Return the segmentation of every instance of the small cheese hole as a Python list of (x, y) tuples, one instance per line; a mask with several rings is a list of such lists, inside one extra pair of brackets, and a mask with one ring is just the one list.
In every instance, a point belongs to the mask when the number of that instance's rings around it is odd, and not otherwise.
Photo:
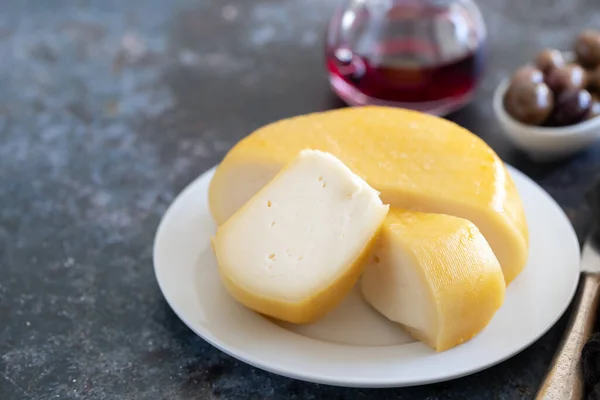
[(303, 256), (299, 256), (301, 257), (298, 257), (298, 261), (302, 261), (303, 260)]
[(379, 264), (380, 260), (378, 256), (375, 256), (374, 258), (374, 262), (377, 264)]
[(272, 202), (270, 201), (267, 202), (268, 207), (271, 207), (272, 206)]
[(271, 228), (272, 227), (277, 223), (274, 221), (272, 221), (270, 224)]
[(318, 180), (320, 183), (323, 179), (323, 177), (319, 177)]
[(274, 260), (275, 258), (275, 254), (270, 254), (268, 258), (271, 260)]
[(322, 188), (325, 188), (326, 187), (326, 183), (324, 181), (322, 184)]

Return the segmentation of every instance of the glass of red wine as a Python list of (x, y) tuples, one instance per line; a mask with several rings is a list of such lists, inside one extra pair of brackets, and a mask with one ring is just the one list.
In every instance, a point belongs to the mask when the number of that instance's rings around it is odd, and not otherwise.
[(382, 105), (402, 107), (437, 115), (445, 115), (465, 105), (471, 98), (482, 76), (485, 47), (486, 27), (478, 8), (472, 0), (344, 0), (331, 19), (327, 32), (326, 51), (327, 68), (332, 89), (349, 105)]

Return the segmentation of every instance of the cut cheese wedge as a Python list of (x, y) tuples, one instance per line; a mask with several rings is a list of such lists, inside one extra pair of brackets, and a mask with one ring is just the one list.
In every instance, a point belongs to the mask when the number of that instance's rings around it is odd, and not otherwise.
[(270, 183), (263, 188), (219, 228), (213, 244), (222, 280), (229, 293), (241, 303), (258, 312), (278, 319), (294, 323), (305, 323), (314, 321), (327, 313), (337, 305), (355, 284), (386, 215), (389, 207), (382, 204), (378, 193), (334, 156), (319, 151), (303, 150)]
[(467, 220), (445, 215), (403, 211), (391, 208), (382, 227), (378, 242), (363, 273), (360, 284), (363, 295), (368, 303), (387, 318), (403, 325), (411, 335), (439, 351), (444, 351), (471, 339), (486, 326), (503, 303), (505, 292), (504, 278), (499, 264), (487, 242), (477, 228)]
[(507, 285), (524, 269), (528, 254), (528, 231), (521, 201), (516, 188), (502, 161), (483, 140), (457, 125), (441, 118), (403, 109), (380, 107), (355, 107), (306, 115), (283, 120), (260, 128), (234, 146), (217, 169), (209, 187), (209, 203), (211, 212), (217, 224), (222, 224), (280, 171), (283, 166), (304, 148), (318, 149), (334, 155), (381, 194), (383, 202), (399, 208), (458, 216), (473, 222), (480, 230), (490, 244), (502, 266)]

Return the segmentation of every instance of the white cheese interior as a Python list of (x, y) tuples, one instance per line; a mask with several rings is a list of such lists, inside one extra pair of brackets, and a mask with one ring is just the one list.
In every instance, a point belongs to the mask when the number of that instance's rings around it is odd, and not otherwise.
[(361, 283), (362, 293), (370, 304), (389, 319), (397, 322), (427, 337), (434, 335), (438, 327), (435, 298), (418, 262), (412, 256), (400, 243), (395, 242), (388, 236), (382, 236), (379, 241), (377, 250), (366, 266)]
[(294, 161), (247, 203), (222, 227), (215, 245), (219, 247), (221, 267), (229, 276), (246, 289), (266, 297), (292, 302), (300, 301), (329, 286), (355, 262), (384, 219), (388, 206), (382, 204), (378, 193), (331, 154), (313, 150), (303, 150)]

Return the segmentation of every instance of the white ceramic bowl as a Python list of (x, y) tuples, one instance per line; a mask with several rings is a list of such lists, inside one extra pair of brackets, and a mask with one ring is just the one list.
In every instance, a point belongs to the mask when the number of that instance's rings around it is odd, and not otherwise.
[[(506, 135), (514, 145), (528, 154), (534, 161), (547, 162), (567, 157), (587, 147), (600, 138), (600, 116), (574, 125), (562, 127), (542, 127), (522, 124), (511, 117), (506, 111), (503, 104), (504, 95), (509, 85), (509, 77), (500, 83), (494, 92), (493, 104), (495, 115)], [(565, 53), (565, 59), (571, 58), (569, 53)]]

